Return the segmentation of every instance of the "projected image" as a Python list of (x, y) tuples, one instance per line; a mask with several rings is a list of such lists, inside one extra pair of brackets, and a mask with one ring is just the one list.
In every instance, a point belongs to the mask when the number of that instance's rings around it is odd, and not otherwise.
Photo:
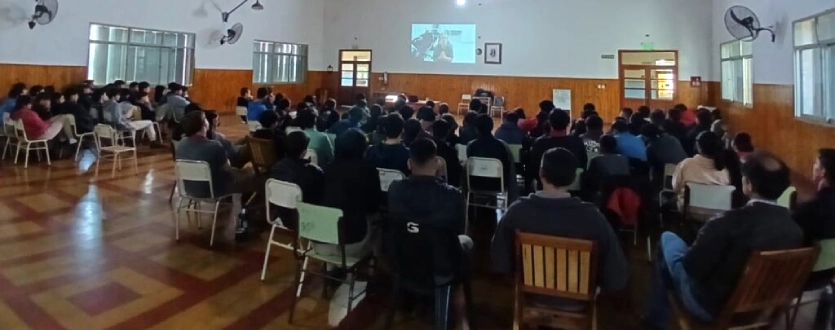
[(442, 63), (475, 63), (476, 59), (475, 51), (476, 47), (476, 24), (413, 24), (411, 30), (411, 53), (413, 58), (419, 59), (425, 62)]

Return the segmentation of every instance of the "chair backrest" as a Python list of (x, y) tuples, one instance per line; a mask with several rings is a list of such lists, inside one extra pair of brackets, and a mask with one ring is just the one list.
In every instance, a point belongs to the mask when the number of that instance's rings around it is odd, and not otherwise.
[(447, 165), (445, 159), (441, 157), (435, 157), (437, 158), (440, 165), (438, 172), (438, 177), (444, 180), (444, 182), (448, 182), (448, 174)]
[(489, 108), (491, 105), (491, 98), (489, 97), (473, 97), (474, 99), (478, 99), (481, 103), (481, 104), (485, 105)]
[(387, 230), (383, 240), (386, 255), (400, 282), (401, 287), (415, 291), (432, 292), (433, 288), (448, 284), (456, 279), (456, 275), (463, 269), (460, 242), (458, 234), (442, 227), (434, 226), (429, 223), (419, 223), (412, 219), (391, 218), (388, 223)]
[(13, 123), (15, 131), (15, 133), (18, 139), (20, 139), (24, 141), (29, 141), (28, 137), (25, 130), (24, 125), (22, 120), (14, 120)]
[(94, 128), (94, 134), (98, 144), (100, 147), (105, 145), (101, 140), (110, 140), (109, 145), (114, 146), (119, 145), (119, 131), (109, 125), (105, 124), (97, 124)]
[(246, 116), (248, 111), (247, 107), (241, 106), (236, 106), (236, 114), (239, 116)]
[(296, 209), (297, 203), (302, 201), (302, 193), (301, 189), (298, 185), (288, 182), (272, 179), (268, 179), (265, 185), (265, 198), (268, 204), (273, 204), (285, 208), (292, 209)]
[(713, 210), (727, 211), (732, 209), (732, 193), (737, 189), (733, 186), (700, 184), (687, 181), (685, 195), (685, 207), (694, 207)]
[(521, 158), (520, 154), (521, 154), (522, 145), (518, 144), (508, 144), (508, 147), (510, 151), (513, 162), (517, 164), (521, 163)]
[(593, 302), (596, 294), (597, 280), (597, 247), (595, 242), (591, 241), (525, 233), (517, 231), (516, 236), (516, 277), (517, 287), (522, 292)]
[(587, 168), (589, 167), (593, 159), (599, 157), (601, 153), (592, 151), (587, 151)]
[(502, 96), (495, 96), (493, 99), (493, 106), (496, 107), (503, 107), (505, 104), (505, 98)]
[(275, 153), (274, 141), (270, 139), (261, 139), (250, 137), (248, 139), (248, 143), (251, 155), (253, 167), (258, 171), (264, 170), (265, 171), (269, 169), (277, 160)]
[(471, 182), (470, 177), (475, 177), (499, 179), (500, 185), (503, 193), (506, 189), (502, 162), (497, 159), (492, 158), (470, 157), (466, 161), (467, 185), (468, 190), (472, 191)]
[(9, 113), (3, 113), (3, 131), (7, 137), (16, 137), (15, 124), (16, 120), (12, 120)]
[(466, 162), (467, 158), (467, 145), (463, 144), (456, 144), (455, 148), (457, 152), (459, 161), (462, 163)]
[(339, 223), (344, 213), (340, 209), (321, 206), (300, 202), (296, 204), (299, 215), (298, 233), (300, 238), (318, 242), (337, 245), (340, 244), (340, 236)]
[(746, 312), (761, 311), (765, 312), (760, 317), (760, 322), (769, 320), (774, 312), (779, 312), (792, 301), (802, 289), (809, 274), (817, 254), (817, 249), (812, 247), (791, 250), (769, 251), (753, 251), (747, 262), (744, 272), (737, 282), (736, 288), (717, 318), (717, 323), (721, 325), (728, 324), (736, 314)]
[(816, 242), (815, 244), (818, 248), (820, 252), (813, 268), (813, 271), (819, 271), (831, 269), (835, 269), (835, 239), (826, 239)]
[(247, 121), (247, 124), (250, 132), (254, 132), (262, 128), (260, 122), (256, 121)]
[(305, 156), (305, 159), (308, 159), (313, 165), (317, 165), (318, 167), (318, 155), (314, 149), (307, 149)]
[(208, 163), (204, 161), (182, 160), (175, 160), (175, 172), (177, 179), (178, 190), (182, 196), (191, 197), (188, 193), (185, 186), (185, 181), (198, 182), (204, 182), (208, 184), (210, 193), (209, 199), (215, 197), (213, 189), (211, 169)]
[(381, 188), (381, 191), (387, 192), (392, 182), (405, 179), (407, 177), (403, 173), (397, 170), (388, 169), (382, 168), (377, 168), (379, 176)]
[(672, 184), (672, 178), (674, 175), (677, 165), (675, 164), (665, 164), (664, 166), (663, 179), (663, 186), (661, 186), (665, 189), (673, 189)]
[(65, 115), (68, 124), (72, 127), (73, 134), (77, 137), (81, 135), (78, 132), (75, 117), (76, 116), (70, 115), (66, 116)]
[(298, 131), (304, 131), (299, 127), (293, 126), (289, 126), (285, 129), (285, 133), (289, 135), (290, 133)]
[(582, 186), (582, 176), (585, 170), (577, 168), (575, 172), (575, 180), (567, 188), (568, 191), (580, 191)]
[(466, 101), (468, 102), (472, 100), (472, 95), (470, 94), (462, 94), (461, 99), (462, 101)]
[(791, 186), (778, 198), (777, 202), (779, 205), (789, 209), (794, 209), (795, 204), (796, 200), (796, 187)]

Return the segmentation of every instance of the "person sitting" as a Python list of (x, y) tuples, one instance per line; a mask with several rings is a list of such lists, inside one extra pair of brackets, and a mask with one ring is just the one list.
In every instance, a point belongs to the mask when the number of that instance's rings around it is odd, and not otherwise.
[(467, 145), (478, 137), (478, 132), (475, 126), (475, 122), (478, 115), (476, 112), (468, 112), (464, 117), (462, 126), (460, 132), (459, 144)]
[[(250, 89), (246, 87), (242, 87), (240, 90), (240, 94), (236, 102), (236, 107), (239, 107), (248, 108), (249, 104), (249, 103), (252, 99), (252, 95)], [(242, 122), (246, 122), (247, 120), (247, 116), (243, 115), (239, 117), (241, 117)]]
[(526, 183), (534, 179), (538, 180), (540, 167), (543, 155), (547, 151), (553, 148), (564, 148), (572, 153), (576, 159), (577, 168), (585, 169), (588, 160), (584, 143), (579, 137), (569, 136), (566, 131), (570, 121), (570, 116), (564, 111), (560, 110), (558, 111), (552, 111), (549, 116), (548, 121), (551, 128), (548, 136), (541, 137), (534, 142), (531, 151), (531, 156), (527, 167)]
[(366, 122), (362, 125), (361, 129), (365, 132), (369, 134), (374, 132), (378, 126), (378, 122), (383, 113), (383, 109), (380, 105), (373, 104), (369, 110), (369, 116)]
[(459, 127), (458, 123), (453, 115), (448, 113), (441, 116), (441, 119), (445, 121), (449, 124), (450, 130), (446, 140), (446, 142), (449, 146), (454, 147), (461, 142), (460, 137), (455, 133), (458, 131)]
[(160, 148), (162, 147), (157, 138), (157, 133), (152, 122), (148, 120), (144, 120), (132, 121), (130, 118), (131, 112), (134, 107), (129, 103), (123, 104), (116, 102), (122, 99), (118, 96), (120, 92), (114, 89), (111, 89), (106, 92), (109, 100), (105, 104), (103, 109), (105, 118), (104, 122), (109, 125), (118, 130), (126, 131), (144, 131), (152, 145), (153, 148)]
[(243, 145), (245, 140), (237, 143), (233, 143), (227, 139), (225, 135), (217, 131), (217, 127), (219, 126), (219, 117), (216, 111), (205, 111), (205, 116), (210, 125), (206, 135), (209, 140), (213, 140), (218, 142), (223, 146), (232, 167), (237, 168), (243, 168), (250, 160), (249, 150)]
[(625, 121), (629, 122), (629, 121), (633, 114), (633, 109), (627, 107), (622, 109), (619, 115), (619, 117), (624, 118)]
[(166, 114), (168, 118), (172, 118), (176, 119), (181, 118), (184, 116), (186, 108), (191, 102), (186, 98), (186, 94), (184, 87), (178, 84), (174, 83), (173, 85), (169, 85), (169, 95), (167, 96), (165, 104), (168, 105), (169, 112)]
[(286, 157), (274, 165), (271, 169), (269, 175), (270, 178), (295, 184), (299, 186), (302, 192), (302, 202), (312, 204), (321, 204), (324, 192), (324, 173), (320, 167), (310, 163), (310, 161), (304, 158), (309, 146), (310, 138), (303, 132), (296, 131), (287, 135), (284, 147), (286, 151)]
[(434, 123), (437, 117), (434, 111), (423, 111), (422, 113), (418, 113), (418, 119), (420, 123), (421, 129), (422, 130), (426, 132), (430, 131), (433, 123)]
[(409, 174), (408, 166), (409, 150), (402, 141), (401, 136), (403, 131), (404, 123), (402, 119), (397, 115), (388, 115), (385, 121), (386, 125), (384, 130), (387, 138), (383, 142), (370, 146), (366, 153), (366, 160), (372, 167), (396, 170), (407, 175)]
[[(691, 128), (686, 137), (684, 146), (685, 150), (689, 155), (693, 155), (696, 153), (695, 146), (696, 142), (696, 138), (703, 132), (707, 132), (711, 130), (711, 125), (713, 121), (711, 115), (709, 111), (705, 109), (700, 109), (697, 115), (697, 124)], [(721, 135), (717, 137), (721, 139)]]
[(630, 133), (628, 125), (625, 122), (617, 121), (612, 124), (610, 133), (616, 138), (618, 147), (617, 152), (629, 158), (647, 162), (646, 147), (642, 139)]
[(657, 125), (648, 125), (643, 127), (642, 135), (648, 142), (646, 153), (648, 162), (655, 175), (652, 177), (658, 177), (663, 176), (664, 168), (666, 164), (677, 164), (687, 158), (687, 154), (678, 139), (664, 132)]
[(523, 130), (518, 125), (519, 118), (517, 114), (513, 112), (509, 112), (504, 115), (504, 120), (495, 133), (496, 138), (503, 141), (508, 144), (522, 145), (526, 143), (527, 136)]
[(732, 148), (737, 154), (740, 160), (740, 161), (744, 161), (745, 157), (749, 154), (755, 151), (751, 136), (748, 133), (742, 132), (735, 135), (732, 144)]
[(408, 104), (407, 105), (406, 101), (398, 100), (395, 104), (395, 110), (399, 112), (399, 113), (403, 118), (404, 120), (408, 120), (412, 118), (413, 117), (415, 112), (413, 108)]
[(599, 153), (599, 142), (604, 133), (603, 130), (603, 119), (596, 115), (590, 115), (586, 120), (586, 126), (587, 130), (584, 134), (580, 135), (586, 149), (587, 154), (592, 153)]
[(419, 120), (415, 119), (411, 119), (404, 122), (403, 135), (402, 133), (404, 145), (410, 145), (414, 141), (419, 138), (431, 138), (431, 135), (424, 130), (423, 126)]
[(731, 185), (729, 170), (726, 169), (725, 154), (721, 141), (716, 135), (710, 132), (702, 132), (697, 139), (697, 146), (698, 154), (693, 157), (682, 160), (677, 166), (672, 179), (672, 183), (673, 189), (678, 197), (679, 207), (683, 206), (684, 200), (684, 191), (687, 183), (694, 183), (710, 185)]
[(75, 88), (70, 88), (64, 93), (66, 101), (61, 108), (59, 115), (65, 114), (73, 116), (75, 120), (76, 128), (77, 132), (81, 134), (92, 132), (96, 123), (95, 119), (91, 116), (90, 112), (78, 103), (79, 99), (79, 90)]
[(668, 119), (665, 124), (664, 129), (668, 134), (678, 139), (683, 147), (685, 144), (687, 133), (687, 129), (685, 125), (681, 122), (681, 113), (679, 109), (673, 108), (668, 111)]
[(359, 128), (364, 118), (364, 112), (363, 108), (358, 107), (354, 106), (347, 112), (348, 118), (339, 121), (329, 128), (328, 133), (334, 134), (338, 136), (347, 131), (353, 128)]
[(286, 152), (284, 149), (286, 135), (284, 130), (279, 129), (279, 115), (274, 111), (264, 111), (259, 119), (259, 121), (261, 128), (252, 133), (252, 137), (259, 139), (272, 140), (274, 145), (276, 160), (281, 160), (286, 156)]
[(596, 180), (593, 186), (593, 190), (597, 191), (607, 179), (616, 176), (626, 176), (630, 175), (630, 166), (628, 158), (616, 153), (617, 147), (617, 141), (612, 135), (606, 135), (600, 138), (600, 155), (590, 160), (588, 171), (584, 173), (584, 177), (590, 180)]
[[(670, 307), (666, 291), (672, 290), (687, 312), (698, 320), (705, 322), (713, 321), (731, 296), (745, 270), (748, 257), (755, 251), (781, 250), (798, 248), (803, 245), (803, 231), (792, 219), (788, 210), (777, 205), (776, 201), (790, 184), (790, 171), (782, 161), (773, 155), (762, 153), (749, 155), (749, 159), (742, 167), (744, 193), (751, 199), (744, 207), (726, 212), (706, 222), (701, 229), (694, 243), (690, 247), (678, 236), (671, 232), (662, 233), (658, 249), (659, 255), (655, 264), (655, 274), (644, 328), (667, 329)], [(704, 133), (716, 136), (709, 132)]]
[(660, 130), (664, 130), (664, 128), (667, 124), (666, 114), (665, 114), (663, 110), (657, 109), (651, 113), (651, 114), (649, 118), (651, 124), (657, 126)]
[(264, 87), (257, 88), (256, 95), (257, 99), (252, 100), (248, 103), (247, 110), (247, 116), (246, 120), (250, 122), (256, 121), (260, 121), (261, 115), (267, 111), (266, 103), (271, 101), (268, 100), (269, 93), (268, 89)]
[(571, 127), (569, 131), (569, 135), (579, 137), (587, 132), (587, 127), (585, 119), (576, 119), (571, 125)]
[[(807, 245), (811, 245), (822, 240), (835, 239), (835, 222), (832, 221), (832, 217), (835, 212), (835, 149), (820, 149), (813, 165), (812, 176), (816, 191), (813, 199), (805, 203), (799, 204), (795, 207), (792, 217), (803, 230)], [(835, 276), (835, 269), (825, 269), (811, 273), (808, 283), (826, 283)]]
[(140, 116), (141, 120), (156, 121), (156, 117), (155, 110), (150, 100), (149, 94), (143, 91), (139, 91), (134, 94), (133, 104), (139, 108), (140, 112)]
[(479, 115), (482, 108), (482, 104), (481, 100), (476, 98), (472, 98), (469, 103), (468, 111), (476, 112)]
[(724, 139), (727, 131), (727, 128), (722, 118), (720, 109), (715, 109), (710, 111), (712, 119), (711, 129), (710, 130), (719, 137)]
[(309, 140), (309, 148), (316, 152), (318, 166), (325, 167), (333, 161), (334, 156), (331, 142), (325, 133), (317, 131), (314, 127), (316, 120), (316, 114), (313, 109), (308, 108), (301, 111), (297, 114), (296, 121)]
[(630, 117), (629, 122), (629, 133), (635, 136), (640, 136), (642, 127), (649, 124), (644, 118), (641, 113), (637, 113)]
[(503, 190), (508, 192), (511, 201), (518, 195), (515, 182), (516, 173), (512, 156), (508, 147), (503, 141), (497, 139), (492, 135), (493, 127), (493, 119), (487, 114), (477, 115), (475, 122), (475, 127), (478, 132), (478, 137), (467, 146), (467, 157), (475, 157), (495, 159), (501, 162), (503, 171), (504, 180), (504, 187), (501, 187), (496, 179), (477, 177), (473, 176), (468, 178), (470, 182), (470, 186), (473, 190), (488, 191), (496, 191)]
[[(442, 181), (437, 180), (436, 175), (439, 169), (436, 145), (432, 140), (422, 138), (417, 140), (411, 145), (408, 166), (412, 173), (408, 179), (391, 182), (388, 192), (389, 219), (395, 219), (399, 222), (413, 224), (418, 227), (422, 225), (429, 226), (449, 235), (449, 240), (457, 242), (451, 246), (460, 245), (461, 249), (454, 251), (447, 251), (452, 254), (444, 257), (452, 260), (451, 264), (446, 266), (457, 268), (456, 273), (467, 270), (467, 261), (473, 246), (473, 240), (464, 234), (465, 229), (464, 200), (460, 191)], [(434, 125), (449, 125), (438, 120)]]
[(435, 142), (438, 156), (444, 160), (446, 164), (446, 182), (455, 187), (460, 187), (461, 181), (462, 168), (458, 157), (458, 153), (456, 149), (450, 145), (446, 143), (450, 130), (450, 124), (443, 120), (435, 121), (432, 126), (433, 140)]
[(681, 122), (684, 126), (688, 128), (696, 123), (697, 118), (697, 114), (692, 111), (688, 110), (688, 108), (683, 104), (677, 104), (673, 107), (678, 110), (681, 116)]
[[(542, 163), (538, 170), (543, 189), (526, 197), (522, 197), (513, 203), (498, 223), (491, 245), (491, 268), (499, 273), (511, 274), (522, 270), (517, 268), (515, 235), (517, 231), (528, 233), (593, 241), (597, 244), (598, 269), (592, 271), (598, 274), (598, 283), (591, 285), (599, 288), (604, 292), (613, 292), (623, 289), (628, 281), (629, 267), (620, 243), (612, 227), (596, 206), (572, 197), (566, 189), (575, 181), (575, 171), (580, 165), (572, 152), (563, 148), (551, 148), (542, 155)], [(541, 296), (532, 295), (528, 298), (540, 303), (565, 307), (575, 307), (582, 306), (579, 302), (559, 298), (547, 299)]]
[(527, 120), (521, 124), (520, 128), (529, 133), (530, 137), (534, 139), (538, 138), (547, 134), (547, 132), (550, 128), (550, 124), (547, 122), (551, 111), (555, 109), (555, 106), (551, 100), (544, 100), (539, 103), (540, 112), (535, 117)]
[[(335, 160), (324, 171), (325, 185), (322, 205), (339, 209), (343, 211), (342, 228), (346, 231), (342, 232), (342, 241), (345, 245), (346, 256), (360, 256), (367, 252), (372, 244), (372, 228), (369, 228), (369, 217), (378, 212), (382, 198), (378, 170), (363, 159), (363, 155), (367, 145), (366, 136), (357, 128), (351, 128), (342, 134), (338, 135), (335, 141)], [(314, 248), (319, 253), (326, 255), (341, 255), (337, 246), (322, 244), (314, 244)]]
[(326, 101), (325, 102), (323, 107), (319, 114), (316, 125), (317, 130), (321, 132), (325, 132), (334, 124), (339, 121), (339, 114), (336, 108), (337, 103), (335, 99), (331, 98)]
[(8, 93), (7, 96), (0, 105), (0, 125), (2, 125), (4, 119), (3, 114), (7, 113), (11, 113), (15, 107), (16, 102), (17, 98), (23, 95), (27, 95), (26, 85), (22, 83), (13, 84)]
[[(42, 120), (32, 108), (32, 98), (27, 95), (21, 95), (16, 98), (16, 103), (9, 117), (13, 120), (18, 120), (22, 121), (26, 135), (29, 140), (45, 140), (49, 141), (55, 139), (62, 130), (64, 126), (62, 117), (56, 117), (52, 120)], [(71, 144), (77, 143), (74, 140), (70, 139)], [(73, 135), (67, 135), (68, 138)]]
[(446, 103), (440, 103), (439, 107), (438, 108), (438, 115), (441, 116), (450, 113), (450, 108), (448, 104)]
[(35, 111), (42, 120), (50, 120), (52, 117), (52, 100), (51, 95), (44, 93), (40, 93), (34, 97), (33, 103), (32, 110)]

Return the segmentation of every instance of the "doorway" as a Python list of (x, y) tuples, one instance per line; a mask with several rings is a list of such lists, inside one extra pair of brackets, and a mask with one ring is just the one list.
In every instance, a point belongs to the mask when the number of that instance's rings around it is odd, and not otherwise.
[(678, 76), (678, 52), (674, 50), (651, 51), (635, 50), (619, 50), (619, 77), (621, 88), (621, 108), (630, 108), (634, 110), (645, 105), (653, 109), (661, 109), (666, 110), (671, 108), (675, 105), (677, 98), (677, 91), (676, 84)]
[(372, 50), (340, 50), (339, 58), (340, 78), (339, 87), (337, 93), (337, 103), (343, 105), (353, 105), (355, 102), (355, 96), (360, 93), (365, 94), (368, 98), (370, 89), (370, 78), (372, 59)]

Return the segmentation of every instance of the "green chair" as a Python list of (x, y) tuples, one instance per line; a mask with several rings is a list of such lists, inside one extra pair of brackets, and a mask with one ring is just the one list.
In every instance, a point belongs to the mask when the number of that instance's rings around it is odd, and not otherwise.
[(510, 151), (512, 158), (512, 159), (515, 164), (519, 164), (521, 163), (520, 152), (521, 154), (522, 145), (518, 144), (508, 144), (508, 147)]
[(777, 203), (781, 206), (793, 211), (796, 201), (796, 195), (797, 197), (796, 187), (791, 186), (786, 189), (782, 195), (778, 198)]
[[(816, 272), (831, 269), (835, 269), (835, 239), (827, 239), (816, 242), (815, 245), (819, 250), (819, 253), (811, 272)], [(805, 290), (809, 290), (813, 291), (821, 288), (812, 283), (807, 283), (807, 287), (800, 292), (787, 311), (786, 316), (787, 328), (789, 329), (793, 328), (799, 310), (802, 306), (814, 303), (818, 303), (821, 300), (819, 295), (811, 299), (803, 300)], [(792, 186), (788, 189), (794, 189)]]
[[(361, 256), (346, 256), (346, 247), (343, 242), (342, 211), (339, 209), (298, 202), (297, 209), (299, 217), (298, 224), (298, 239), (293, 243), (297, 245), (294, 251), (297, 261), (296, 284), (298, 288), (304, 285), (303, 274), (310, 274), (342, 282), (349, 286), (347, 313), (351, 312), (353, 301), (358, 297), (363, 295), (366, 290), (358, 293), (354, 292), (357, 271), (366, 265), (373, 266), (374, 257), (370, 249)], [(302, 265), (306, 258), (335, 266), (345, 270), (347, 275), (345, 280), (330, 276), (325, 272), (318, 272), (309, 270)], [(328, 244), (338, 246), (339, 255), (324, 255), (317, 252), (315, 248), (315, 244)], [(288, 322), (292, 324), (296, 305), (298, 298), (294, 295)], [(313, 242), (314, 248), (302, 249), (298, 245), (301, 240)], [(369, 223), (368, 232), (373, 231)]]

